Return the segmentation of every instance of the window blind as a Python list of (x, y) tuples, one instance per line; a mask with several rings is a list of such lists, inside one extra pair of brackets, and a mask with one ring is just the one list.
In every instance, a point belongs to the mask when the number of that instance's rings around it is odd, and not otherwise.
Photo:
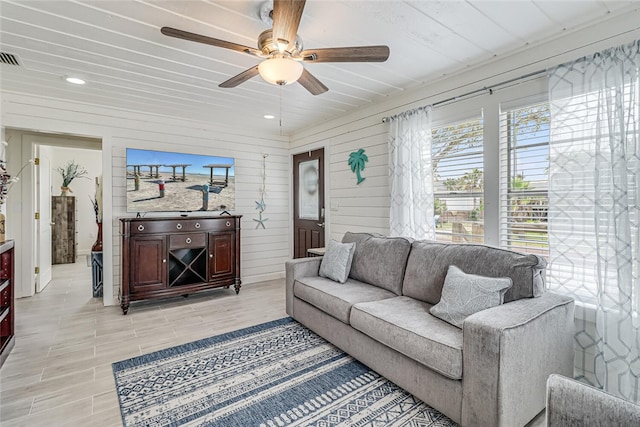
[(550, 115), (548, 103), (541, 103), (501, 112), (500, 119), (500, 236), (501, 247), (525, 253), (533, 253), (547, 258), (549, 253), (548, 238), (548, 191), (549, 151), (549, 131)]
[(484, 184), (483, 161), (483, 127), (481, 117), (470, 120), (448, 124), (432, 128), (432, 163), (434, 175), (434, 192), (435, 202), (434, 211), (436, 219), (436, 240), (445, 242), (468, 243), (482, 243), (484, 239)]

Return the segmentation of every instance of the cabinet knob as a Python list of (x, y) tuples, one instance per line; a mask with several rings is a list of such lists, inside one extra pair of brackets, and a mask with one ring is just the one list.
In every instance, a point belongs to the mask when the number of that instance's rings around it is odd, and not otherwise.
[(183, 226), (182, 225), (181, 223), (178, 223), (176, 226), (177, 229), (180, 230), (181, 230)]
[(194, 225), (196, 229), (199, 229), (201, 226), (199, 222), (196, 222), (198, 223), (194, 223), (196, 224)]
[(210, 258), (213, 258), (213, 254), (211, 252), (209, 255)]
[(166, 263), (166, 259), (163, 259), (162, 262), (165, 263)]
[(226, 221), (226, 225), (227, 227), (231, 226), (231, 225), (230, 221)]
[(142, 231), (146, 228), (141, 224), (137, 227), (138, 231)]
[(192, 241), (192, 239), (190, 238), (186, 238), (185, 242), (188, 244), (190, 244)]

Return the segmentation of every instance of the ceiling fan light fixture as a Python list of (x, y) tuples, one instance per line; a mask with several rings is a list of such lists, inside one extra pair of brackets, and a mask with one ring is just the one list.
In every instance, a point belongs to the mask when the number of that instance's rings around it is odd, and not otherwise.
[(303, 66), (300, 62), (287, 58), (275, 57), (263, 61), (259, 64), (258, 69), (260, 75), (266, 82), (281, 86), (290, 84), (295, 82), (299, 79), (303, 72)]

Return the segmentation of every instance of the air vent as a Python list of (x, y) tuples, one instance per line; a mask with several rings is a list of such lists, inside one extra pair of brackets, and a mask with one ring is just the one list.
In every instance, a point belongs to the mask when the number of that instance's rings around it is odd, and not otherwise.
[(16, 66), (21, 66), (18, 56), (14, 54), (4, 52), (0, 52), (0, 64), (4, 64)]

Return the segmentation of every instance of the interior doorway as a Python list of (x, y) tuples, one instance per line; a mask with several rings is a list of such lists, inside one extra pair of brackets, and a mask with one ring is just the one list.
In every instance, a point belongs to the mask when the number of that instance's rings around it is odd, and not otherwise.
[(324, 148), (293, 155), (293, 169), (294, 219), (293, 224), (294, 258), (306, 257), (308, 249), (324, 247), (325, 243), (324, 164)]
[(27, 297), (44, 290), (51, 281), (55, 273), (52, 267), (52, 230), (51, 207), (52, 197), (61, 195), (62, 176), (58, 169), (64, 167), (70, 160), (87, 169), (87, 174), (74, 180), (71, 185), (77, 208), (73, 209), (74, 219), (69, 221), (75, 227), (74, 235), (79, 237), (73, 241), (79, 244), (77, 253), (80, 257), (73, 260), (87, 265), (85, 254), (90, 256), (90, 248), (94, 242), (88, 243), (91, 238), (95, 239), (97, 235), (97, 226), (91, 199), (95, 197), (95, 184), (94, 177), (102, 174), (103, 156), (101, 139), (63, 134), (55, 134), (11, 128), (5, 128), (5, 137), (8, 142), (8, 157), (12, 165), (24, 165), (21, 176), (12, 190), (7, 208), (7, 221), (11, 229), (10, 238), (16, 239), (20, 244), (20, 256), (16, 266), (16, 297)]
[[(36, 241), (39, 274), (36, 277), (36, 292), (41, 292), (55, 276), (56, 270), (52, 270), (52, 264), (81, 263), (90, 266), (91, 249), (97, 237), (98, 228), (93, 202), (96, 192), (96, 179), (102, 176), (102, 157), (101, 144), (93, 140), (82, 141), (75, 138), (66, 139), (62, 137), (51, 138), (41, 135), (36, 139), (35, 150), (39, 165), (36, 169), (35, 193), (37, 202)], [(62, 172), (72, 163), (87, 172), (76, 178), (69, 184), (70, 194), (61, 198)], [(61, 204), (60, 200), (73, 202)], [(66, 253), (61, 256), (61, 249)]]

